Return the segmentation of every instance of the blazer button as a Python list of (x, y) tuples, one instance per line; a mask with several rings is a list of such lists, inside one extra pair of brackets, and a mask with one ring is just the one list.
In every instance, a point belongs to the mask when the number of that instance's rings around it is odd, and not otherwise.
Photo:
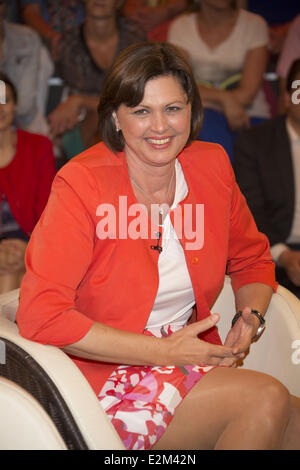
[(197, 264), (199, 260), (198, 259), (197, 257), (193, 257), (192, 260), (192, 264)]

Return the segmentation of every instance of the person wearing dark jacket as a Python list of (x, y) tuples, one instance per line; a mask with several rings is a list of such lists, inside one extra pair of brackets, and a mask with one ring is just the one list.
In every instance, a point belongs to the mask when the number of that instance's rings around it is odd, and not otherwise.
[(285, 99), (286, 107), (286, 114), (278, 116), (261, 125), (257, 126), (242, 133), (236, 141), (234, 167), (238, 183), (245, 197), (254, 217), (259, 230), (266, 234), (269, 239), (273, 259), (277, 264), (277, 281), (300, 297), (300, 105), (297, 98), (297, 89), (292, 87), (300, 77), (300, 60), (296, 60), (290, 69), (287, 81), (287, 90)]

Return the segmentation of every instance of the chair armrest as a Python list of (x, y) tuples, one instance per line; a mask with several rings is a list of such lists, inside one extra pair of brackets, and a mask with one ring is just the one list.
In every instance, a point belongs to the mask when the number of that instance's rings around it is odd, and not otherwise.
[[(251, 345), (250, 352), (243, 362), (243, 367), (260, 371), (271, 375), (276, 378), (286, 386), (290, 392), (296, 396), (300, 397), (300, 301), (290, 292), (281, 286), (279, 286), (277, 293), (273, 295), (266, 316), (266, 328), (261, 337)], [(298, 353), (294, 348), (298, 341)]]
[(0, 377), (0, 414), (1, 418), (0, 431), (0, 450), (67, 450), (66, 446), (62, 438), (52, 420), (35, 398), (22, 388), (5, 378)]
[(16, 324), (3, 317), (0, 317), (0, 337), (7, 339), (24, 350), (40, 365), (56, 386), (72, 414), (84, 438), (89, 449), (95, 450), (104, 449), (124, 449), (124, 446), (114, 428), (100, 405), (94, 392), (80, 371), (70, 358), (62, 351), (56, 347), (43, 345), (27, 340), (19, 335), (18, 328)]
[[(266, 329), (258, 340), (252, 343), (249, 353), (243, 361), (242, 367), (266, 373), (278, 379), (289, 389), (290, 393), (300, 397), (300, 361), (294, 359), (298, 352), (295, 349), (295, 342), (300, 340), (300, 300), (289, 291), (281, 286), (279, 286), (277, 292), (273, 295), (268, 309), (266, 313)], [(231, 322), (235, 312), (235, 300), (231, 285), (230, 278), (226, 277), (223, 288), (211, 311), (216, 312), (221, 316), (218, 326), (220, 336), (223, 342), (231, 326)], [(300, 357), (300, 351), (297, 356)]]

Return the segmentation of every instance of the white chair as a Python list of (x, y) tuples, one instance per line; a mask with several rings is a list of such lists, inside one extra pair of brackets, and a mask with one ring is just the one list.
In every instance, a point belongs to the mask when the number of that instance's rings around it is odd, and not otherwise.
[[(124, 446), (101, 407), (93, 391), (79, 370), (64, 352), (53, 346), (46, 346), (26, 340), (19, 335), (17, 326), (14, 321), (18, 303), (19, 290), (15, 290), (0, 297), (0, 449), (37, 449), (44, 448), (61, 449), (122, 450)], [(245, 358), (242, 367), (258, 370), (273, 375), (283, 382), (292, 393), (300, 397), (300, 301), (285, 289), (279, 286), (278, 293), (274, 294), (267, 314), (267, 327), (261, 338), (251, 346), (251, 353)], [(225, 338), (235, 311), (234, 298), (229, 278), (226, 278), (224, 287), (211, 311), (221, 313), (219, 328), (221, 339)], [(298, 340), (298, 353), (293, 347)], [(45, 447), (45, 436), (48, 436), (48, 443)], [(10, 400), (4, 398), (7, 394), (11, 395)], [(23, 413), (15, 411), (24, 407)], [(37, 427), (44, 431), (37, 434)], [(27, 419), (30, 415), (35, 419)], [(10, 422), (9, 432), (7, 426)], [(14, 433), (14, 427), (18, 432)]]

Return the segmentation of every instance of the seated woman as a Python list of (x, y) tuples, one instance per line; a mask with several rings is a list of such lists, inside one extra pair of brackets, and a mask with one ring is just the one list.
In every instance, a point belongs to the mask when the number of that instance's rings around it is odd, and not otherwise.
[(0, 80), (5, 91), (6, 104), (0, 104), (0, 190), (1, 200), (0, 223), (0, 294), (18, 287), (25, 270), (24, 255), (29, 237), (45, 206), (50, 192), (50, 188), (55, 174), (55, 162), (51, 143), (46, 137), (18, 129), (13, 128), (17, 101), (17, 93), (14, 86), (7, 76), (0, 72)]
[(268, 28), (265, 22), (261, 17), (245, 10), (237, 8), (236, 0), (201, 0), (199, 11), (180, 17), (173, 22), (169, 29), (168, 36), (168, 41), (181, 48), (188, 54), (199, 88), (205, 109), (203, 126), (199, 138), (205, 140), (219, 143), (224, 146), (231, 160), (233, 159), (233, 142), (237, 131), (252, 124), (256, 124), (270, 117), (269, 105), (262, 89), (263, 76), (267, 65)]
[[(291, 396), (283, 386), (270, 376), (233, 367), (264, 327), (263, 317), (276, 285), (273, 266), (266, 237), (258, 231), (244, 198), (237, 187), (229, 160), (221, 147), (210, 143), (192, 141), (199, 131), (202, 115), (200, 96), (189, 65), (173, 46), (162, 43), (141, 43), (129, 47), (118, 56), (104, 81), (99, 108), (101, 142), (67, 163), (56, 176), (47, 206), (31, 237), (26, 254), (27, 271), (22, 283), (17, 320), (22, 335), (32, 340), (61, 347), (70, 355), (87, 379), (127, 449), (252, 449), (299, 448), (300, 400)], [(222, 288), (226, 271), (231, 276), (238, 312), (223, 346), (215, 327), (220, 315), (211, 313), (210, 309)]]

